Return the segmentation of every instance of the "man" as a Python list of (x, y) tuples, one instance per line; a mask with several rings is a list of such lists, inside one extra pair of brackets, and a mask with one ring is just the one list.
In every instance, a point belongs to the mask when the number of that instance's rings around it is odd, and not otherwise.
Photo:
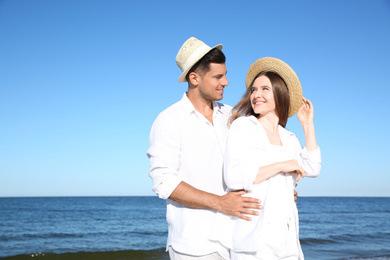
[(167, 245), (171, 259), (229, 259), (229, 253), (227, 249), (216, 243), (208, 240), (208, 234), (213, 225), (215, 215), (217, 211), (247, 220), (252, 218), (243, 214), (258, 215), (257, 209), (261, 209), (260, 202), (256, 199), (241, 196), (246, 192), (242, 191), (231, 192), (225, 195), (222, 169), (223, 165), (223, 155), (228, 131), (227, 124), (232, 107), (216, 102), (223, 98), (224, 88), (229, 84), (226, 75), (225, 56), (221, 50), (223, 45), (218, 45), (212, 48), (196, 38), (192, 37), (183, 44), (178, 53), (176, 59), (177, 64), (182, 71), (179, 82), (188, 82), (188, 89), (180, 101), (174, 104), (159, 114), (152, 127), (150, 135), (150, 147), (147, 153), (151, 165), (149, 174), (154, 183), (153, 190), (158, 194), (160, 198), (167, 199), (168, 238)]

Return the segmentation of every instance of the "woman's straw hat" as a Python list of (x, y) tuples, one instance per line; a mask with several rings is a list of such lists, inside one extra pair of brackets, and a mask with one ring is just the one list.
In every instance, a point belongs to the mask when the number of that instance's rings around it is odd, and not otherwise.
[(295, 115), (298, 111), (302, 103), (302, 99), (303, 97), (301, 84), (296, 74), (292, 68), (287, 64), (281, 60), (276, 58), (269, 57), (265, 57), (258, 60), (253, 63), (248, 70), (245, 83), (247, 89), (251, 85), (255, 78), (259, 73), (268, 71), (273, 72), (279, 75), (283, 79), (286, 84), (289, 91), (290, 100), (289, 117)]
[(217, 45), (212, 48), (207, 45), (203, 42), (199, 40), (194, 37), (191, 37), (183, 44), (178, 53), (176, 57), (176, 62), (178, 66), (182, 71), (181, 75), (178, 79), (179, 82), (186, 82), (186, 76), (190, 69), (205, 55), (210, 51), (215, 48), (222, 50), (222, 44)]

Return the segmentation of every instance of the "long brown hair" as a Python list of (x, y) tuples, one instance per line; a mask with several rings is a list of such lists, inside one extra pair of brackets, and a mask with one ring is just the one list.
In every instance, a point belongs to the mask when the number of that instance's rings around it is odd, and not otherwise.
[(287, 123), (290, 103), (290, 98), (289, 94), (288, 89), (283, 79), (277, 74), (273, 72), (266, 71), (260, 73), (255, 77), (250, 86), (249, 86), (239, 102), (235, 105), (232, 111), (232, 116), (230, 117), (229, 124), (230, 124), (239, 117), (244, 116), (248, 116), (252, 115), (257, 118), (260, 114), (255, 114), (252, 107), (250, 98), (251, 94), (251, 89), (255, 80), (261, 76), (266, 76), (270, 80), (272, 85), (275, 102), (275, 106), (276, 114), (279, 119), (279, 125), (285, 127)]

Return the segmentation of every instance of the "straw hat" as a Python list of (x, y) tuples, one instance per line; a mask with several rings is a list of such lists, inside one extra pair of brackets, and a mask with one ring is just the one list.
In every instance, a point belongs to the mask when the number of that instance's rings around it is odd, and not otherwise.
[(215, 48), (222, 50), (222, 45), (220, 44), (215, 46), (211, 48), (203, 42), (199, 40), (194, 37), (191, 37), (183, 44), (178, 53), (176, 57), (176, 62), (178, 66), (182, 71), (181, 75), (178, 79), (179, 82), (186, 82), (186, 76), (190, 69), (205, 55), (210, 51)]
[(301, 84), (296, 74), (292, 68), (287, 64), (281, 60), (276, 58), (269, 57), (265, 57), (258, 60), (253, 63), (248, 70), (245, 83), (247, 89), (251, 85), (254, 79), (259, 73), (267, 71), (273, 72), (279, 75), (283, 79), (286, 84), (289, 91), (290, 100), (289, 117), (295, 115), (298, 111), (302, 103), (302, 99), (303, 97)]

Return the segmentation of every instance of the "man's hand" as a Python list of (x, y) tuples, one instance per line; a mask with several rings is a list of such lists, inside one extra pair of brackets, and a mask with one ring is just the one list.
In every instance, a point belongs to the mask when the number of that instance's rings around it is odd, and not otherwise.
[(234, 191), (230, 192), (225, 195), (220, 197), (220, 205), (218, 211), (231, 216), (235, 216), (248, 221), (251, 221), (252, 219), (244, 214), (254, 215), (256, 216), (260, 214), (257, 210), (263, 209), (261, 205), (260, 206), (261, 201), (254, 198), (241, 196), (247, 192), (242, 190), (240, 191)]
[(297, 202), (297, 192), (298, 191), (294, 190), (294, 200), (296, 204)]

